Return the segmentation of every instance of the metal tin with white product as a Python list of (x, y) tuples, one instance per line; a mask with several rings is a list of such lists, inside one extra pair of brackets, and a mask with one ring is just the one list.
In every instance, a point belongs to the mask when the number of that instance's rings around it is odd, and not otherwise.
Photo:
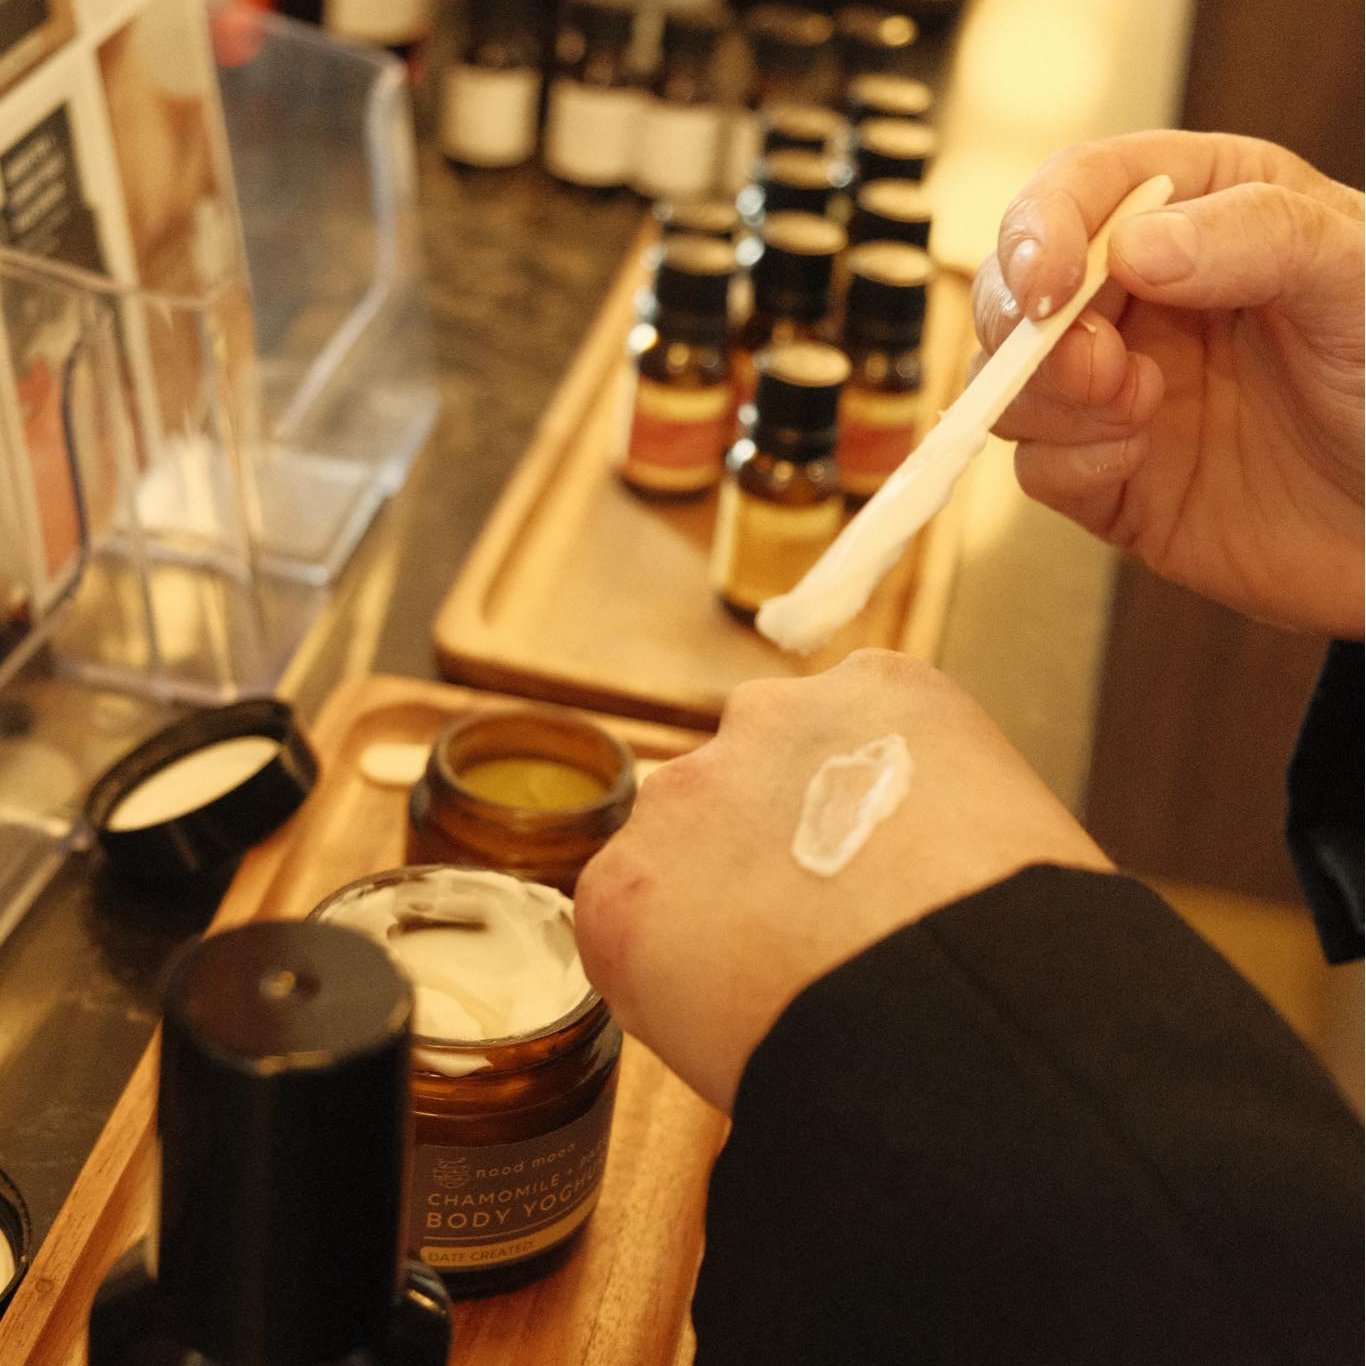
[(203, 875), (225, 867), (283, 824), (304, 800), (317, 778), (318, 761), (290, 706), (276, 698), (255, 698), (191, 715), (164, 728), (111, 767), (93, 784), (83, 808), (86, 821), (117, 873), (148, 882)]

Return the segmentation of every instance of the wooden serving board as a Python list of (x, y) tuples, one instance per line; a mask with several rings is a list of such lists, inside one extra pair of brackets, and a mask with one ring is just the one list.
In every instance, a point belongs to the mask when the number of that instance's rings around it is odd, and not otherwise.
[[(708, 560), (717, 495), (684, 505), (647, 502), (630, 492), (613, 473), (629, 381), (624, 345), (635, 318), (636, 293), (647, 280), (648, 232), (634, 247), (532, 442), (437, 613), (433, 633), (437, 662), (444, 676), (467, 684), (681, 725), (715, 727), (728, 690), (747, 678), (817, 673), (859, 646), (879, 645), (935, 659), (950, 592), (957, 550), (958, 513), (952, 503), (917, 537), (861, 614), (820, 651), (806, 657), (786, 654), (724, 612), (708, 583)], [(941, 410), (960, 390), (972, 349), (968, 282), (945, 272), (931, 286), (924, 349), (930, 411)]]
[[(688, 1308), (701, 1249), (703, 1204), (710, 1166), (724, 1136), (725, 1118), (699, 1100), (636, 1040), (625, 1040), (609, 1155), (600, 1201), (580, 1242), (563, 1266), (538, 1282), (502, 1295), (455, 1303), (452, 1361), (465, 1366), (585, 1366), (681, 1366), (693, 1358)], [(471, 710), (508, 706), (507, 700), (444, 685), (394, 677), (369, 677), (346, 684), (331, 696), (311, 734), (323, 766), (319, 784), (290, 823), (246, 858), (212, 922), (211, 932), (260, 918), (301, 918), (330, 892), (359, 876), (402, 864), (407, 790), (376, 785), (359, 772), (360, 753), (377, 740), (429, 744), (446, 720)], [(147, 1228), (153, 1179), (156, 1040), (152, 1041), (0, 1325), (0, 1362), (29, 1366), (82, 1366), (89, 1304), (108, 1265)], [(695, 747), (706, 735), (633, 720), (592, 717), (629, 745), (640, 759), (668, 759)]]

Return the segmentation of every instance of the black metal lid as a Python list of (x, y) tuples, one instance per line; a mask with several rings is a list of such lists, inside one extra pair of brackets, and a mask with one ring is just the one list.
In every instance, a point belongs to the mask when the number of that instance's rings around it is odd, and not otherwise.
[(359, 934), (315, 921), (254, 923), (201, 941), (177, 961), (168, 984), (163, 1025), (157, 1126), (161, 1150), (157, 1277), (166, 1311), (181, 1340), (212, 1360), (239, 1366), (288, 1366), (300, 1362), (340, 1360), (359, 1347), (381, 1341), (396, 1289), (412, 1004), (411, 990), (380, 947)]
[(835, 347), (816, 342), (794, 342), (770, 347), (755, 360), (758, 373), (751, 437), (759, 448), (798, 462), (821, 457), (833, 449), (837, 434), (837, 413), (839, 393), (851, 370), (849, 360)]
[[(273, 698), (256, 698), (195, 714), (169, 725), (115, 764), (96, 780), (85, 800), (84, 817), (117, 872), (152, 883), (220, 870), (279, 827), (304, 800), (316, 779), (319, 765), (288, 704)], [(202, 784), (202, 801), (185, 792), (179, 801), (168, 801), (161, 818), (136, 818), (124, 804), (160, 773), (163, 784), (172, 765), (193, 759), (193, 766), (179, 771)], [(215, 748), (236, 741), (235, 765), (240, 775), (224, 789), (204, 776), (211, 749), (225, 760), (235, 751)], [(251, 740), (258, 739), (274, 743), (251, 747)]]
[(850, 242), (856, 244), (876, 240), (900, 241), (924, 251), (928, 248), (932, 215), (931, 203), (922, 185), (913, 181), (893, 179), (878, 179), (862, 185), (857, 194), (849, 228)]
[(858, 179), (861, 184), (880, 179), (889, 178), (922, 181), (927, 164), (937, 149), (937, 135), (929, 125), (907, 118), (869, 118), (857, 125), (854, 137), (854, 158)]
[(32, 1228), (27, 1206), (19, 1189), (4, 1172), (0, 1170), (0, 1236), (8, 1246), (13, 1265), (13, 1272), (7, 1276), (0, 1276), (0, 1312), (8, 1304), (28, 1269), (33, 1252), (32, 1239)]
[(858, 123), (869, 118), (882, 117), (925, 118), (935, 102), (933, 92), (927, 84), (913, 78), (884, 72), (867, 72), (854, 77), (848, 84), (846, 101), (851, 121)]
[(927, 286), (935, 271), (928, 255), (917, 248), (893, 241), (873, 241), (853, 248), (845, 258), (850, 275), (846, 299), (845, 334), (850, 340), (907, 347), (919, 344), (924, 322)]
[(779, 212), (766, 218), (761, 234), (762, 247), (750, 270), (756, 307), (775, 316), (815, 322), (828, 312), (834, 260), (847, 243), (845, 231), (832, 221), (811, 213)]
[(675, 234), (665, 239), (660, 251), (654, 277), (654, 321), (660, 331), (683, 337), (709, 335), (726, 329), (728, 318), (729, 290), (736, 263), (735, 249), (728, 243), (715, 238), (688, 234)]

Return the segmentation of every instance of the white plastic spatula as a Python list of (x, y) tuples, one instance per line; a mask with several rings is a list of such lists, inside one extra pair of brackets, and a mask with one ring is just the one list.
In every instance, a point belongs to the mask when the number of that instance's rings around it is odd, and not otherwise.
[(1068, 301), (1043, 321), (1022, 320), (931, 430), (792, 590), (761, 605), (756, 622), (759, 631), (784, 649), (806, 653), (818, 648), (865, 605), (874, 588), (897, 560), (908, 541), (947, 502), (954, 484), (972, 458), (986, 443), (988, 432), (1106, 279), (1109, 235), (1121, 220), (1165, 205), (1175, 188), (1169, 177), (1159, 176), (1140, 184), (1121, 201), (1090, 241), (1083, 283)]

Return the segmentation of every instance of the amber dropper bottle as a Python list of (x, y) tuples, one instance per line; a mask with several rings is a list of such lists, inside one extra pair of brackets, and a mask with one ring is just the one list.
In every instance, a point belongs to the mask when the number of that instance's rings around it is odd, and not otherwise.
[(154, 1271), (144, 1248), (134, 1249), (107, 1276), (90, 1311), (89, 1366), (445, 1366), (451, 1338), (447, 1294), (430, 1268), (399, 1259), (401, 1188), (406, 1144), (411, 991), (381, 948), (350, 931), (312, 921), (256, 923), (204, 939), (179, 960), (170, 980), (163, 1023), (157, 1123), (161, 1163)]
[(843, 506), (834, 456), (839, 393), (851, 370), (847, 358), (833, 346), (812, 342), (798, 342), (772, 348), (761, 355), (755, 401), (749, 431), (731, 447), (726, 460), (727, 474), (721, 485), (711, 564), (711, 582), (727, 612), (750, 625), (763, 601), (791, 589), (835, 537), (842, 522)]

